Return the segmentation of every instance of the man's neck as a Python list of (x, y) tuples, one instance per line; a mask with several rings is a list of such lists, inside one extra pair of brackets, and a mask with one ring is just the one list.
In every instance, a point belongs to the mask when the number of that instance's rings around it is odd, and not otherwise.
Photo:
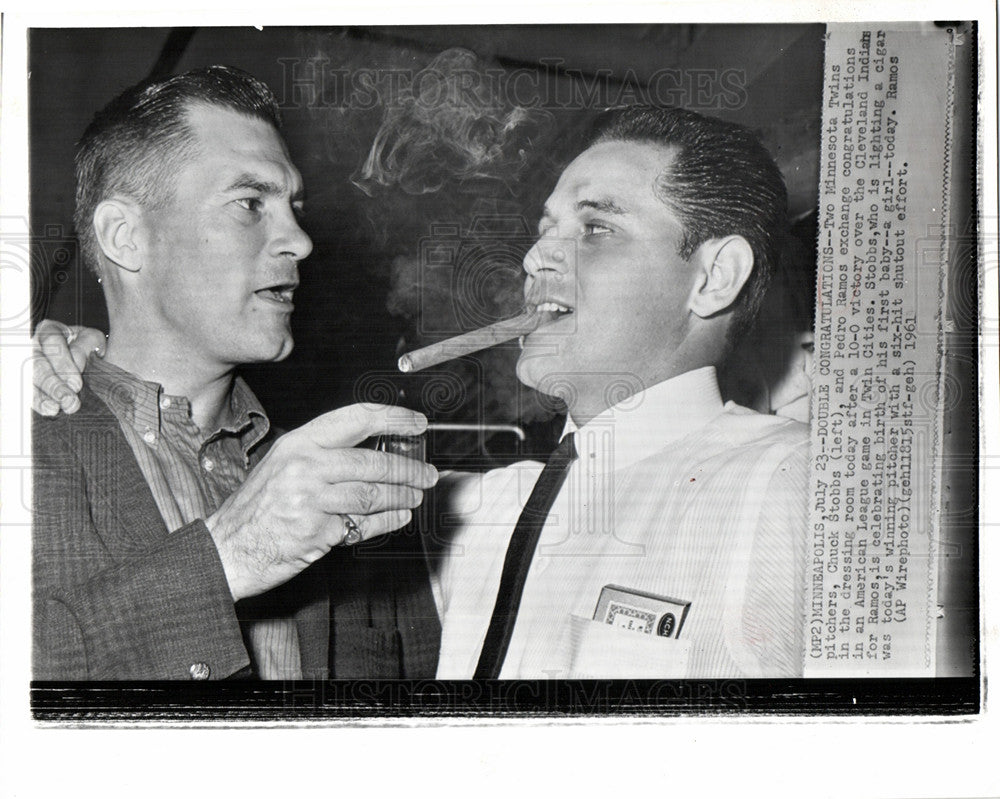
[(230, 399), (234, 377), (234, 368), (204, 363), (186, 353), (133, 345), (123, 336), (116, 336), (113, 330), (109, 336), (105, 357), (108, 362), (135, 375), (143, 380), (160, 384), (166, 393), (187, 398), (190, 404), (192, 420), (203, 433), (213, 431), (232, 421)]
[(650, 370), (645, 375), (625, 374), (611, 383), (599, 380), (589, 383), (581, 381), (574, 386), (575, 390), (571, 399), (567, 399), (568, 414), (578, 426), (582, 427), (614, 405), (664, 382), (704, 367), (715, 365), (700, 359), (685, 359), (659, 370)]
[(648, 362), (613, 377), (611, 383), (598, 374), (589, 379), (585, 375), (571, 386), (570, 396), (566, 398), (569, 414), (575, 423), (581, 427), (614, 405), (654, 386), (679, 376), (710, 366), (717, 368), (725, 350), (724, 338), (726, 326), (715, 321), (711, 326), (701, 325), (695, 330), (689, 333), (668, 358), (656, 363)]

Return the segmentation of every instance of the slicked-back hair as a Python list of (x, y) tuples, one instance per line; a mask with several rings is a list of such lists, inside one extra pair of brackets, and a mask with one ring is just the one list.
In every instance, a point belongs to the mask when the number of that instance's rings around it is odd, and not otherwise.
[(124, 91), (96, 114), (77, 145), (75, 160), (76, 172), (76, 198), (74, 221), (85, 263), (99, 275), (100, 253), (93, 227), (94, 212), (100, 202), (115, 196), (128, 198), (147, 208), (160, 207), (171, 198), (174, 187), (173, 176), (194, 152), (195, 140), (187, 120), (187, 112), (193, 105), (202, 104), (228, 109), (267, 122), (280, 132), (281, 118), (275, 97), (266, 84), (238, 69), (225, 66), (211, 66), (164, 79), (143, 82)]
[(787, 229), (787, 192), (780, 171), (755, 134), (742, 126), (681, 109), (639, 105), (612, 109), (599, 116), (587, 140), (587, 146), (608, 141), (629, 141), (658, 144), (676, 152), (664, 173), (656, 178), (657, 194), (677, 218), (684, 230), (679, 255), (687, 260), (705, 241), (738, 234), (748, 241), (754, 256), (754, 268), (735, 302), (734, 315), (727, 334), (730, 346), (751, 328), (769, 284)]

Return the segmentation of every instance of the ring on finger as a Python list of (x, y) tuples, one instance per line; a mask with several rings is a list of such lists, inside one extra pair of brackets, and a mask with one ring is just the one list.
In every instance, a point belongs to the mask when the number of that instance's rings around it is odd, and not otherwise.
[(344, 514), (340, 514), (344, 524), (346, 531), (341, 541), (342, 545), (351, 545), (359, 543), (363, 537), (361, 532), (357, 523), (350, 515)]

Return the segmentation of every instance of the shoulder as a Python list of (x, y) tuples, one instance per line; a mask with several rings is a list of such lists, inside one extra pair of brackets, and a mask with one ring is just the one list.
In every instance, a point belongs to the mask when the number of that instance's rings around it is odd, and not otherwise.
[(66, 519), (73, 519), (82, 525), (81, 518), (90, 518), (90, 500), (100, 495), (99, 485), (104, 485), (107, 492), (120, 481), (106, 482), (113, 474), (117, 479), (118, 451), (126, 444), (118, 422), (106, 405), (86, 385), (80, 393), (81, 407), (73, 414), (61, 413), (53, 417), (45, 417), (32, 412), (32, 472), (34, 521), (36, 535), (49, 537), (65, 533), (63, 526)]
[(688, 438), (685, 449), (692, 461), (692, 467), (711, 475), (716, 484), (731, 487), (753, 483), (760, 490), (769, 490), (769, 486), (781, 492), (792, 491), (799, 493), (807, 487), (809, 466), (809, 434), (807, 425), (789, 419), (756, 412), (728, 402), (723, 412), (702, 429)]
[(773, 447), (786, 447), (790, 452), (799, 452), (802, 458), (807, 456), (809, 441), (809, 429), (807, 425), (789, 418), (761, 413), (729, 402), (722, 413), (712, 423), (731, 445), (765, 449)]
[(53, 417), (45, 417), (31, 411), (32, 447), (36, 457), (50, 451), (63, 451), (94, 445), (97, 439), (87, 433), (106, 431), (113, 435), (120, 435), (120, 426), (116, 418), (106, 404), (85, 385), (80, 393), (81, 406), (74, 414), (60, 413)]
[(795, 504), (805, 508), (804, 496), (808, 487), (810, 459), (810, 443), (809, 428), (806, 424), (784, 417), (760, 413), (729, 402), (720, 422), (733, 442), (733, 446), (742, 450), (760, 479), (766, 481), (762, 485), (769, 502), (779, 497), (787, 497)]

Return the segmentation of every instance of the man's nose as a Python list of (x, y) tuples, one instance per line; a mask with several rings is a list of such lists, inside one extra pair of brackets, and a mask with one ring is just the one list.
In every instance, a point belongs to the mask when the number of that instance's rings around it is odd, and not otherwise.
[(294, 213), (289, 208), (282, 220), (274, 244), (274, 248), (278, 254), (288, 257), (295, 261), (300, 261), (308, 257), (313, 248), (313, 242), (306, 232), (301, 228)]
[(524, 269), (529, 274), (534, 276), (541, 272), (549, 271), (564, 275), (569, 269), (572, 262), (572, 248), (573, 242), (569, 240), (542, 236), (532, 247), (526, 255), (523, 262)]

